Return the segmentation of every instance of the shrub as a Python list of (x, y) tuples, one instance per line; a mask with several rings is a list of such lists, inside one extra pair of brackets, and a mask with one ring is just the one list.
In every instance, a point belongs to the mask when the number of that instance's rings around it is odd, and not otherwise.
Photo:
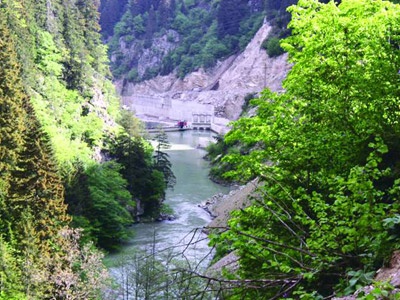
[(276, 57), (284, 53), (284, 50), (281, 48), (280, 43), (280, 39), (277, 37), (270, 37), (266, 39), (265, 39), (261, 46), (265, 49), (266, 49), (267, 54), (271, 57)]

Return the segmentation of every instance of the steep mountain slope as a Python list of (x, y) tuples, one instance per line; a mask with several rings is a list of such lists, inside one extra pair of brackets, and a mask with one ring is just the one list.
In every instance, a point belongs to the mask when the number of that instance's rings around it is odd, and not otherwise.
[[(128, 83), (121, 80), (116, 82), (117, 88), (122, 97), (124, 104), (146, 115), (147, 102), (143, 99), (151, 98), (157, 102), (166, 102), (172, 98), (176, 101), (198, 103), (211, 105), (210, 111), (217, 117), (229, 120), (236, 119), (240, 114), (244, 98), (248, 94), (257, 93), (267, 87), (274, 91), (280, 91), (282, 82), (290, 67), (286, 60), (286, 55), (282, 55), (276, 58), (269, 58), (261, 44), (271, 30), (271, 26), (265, 21), (254, 37), (242, 53), (230, 57), (220, 62), (213, 68), (209, 70), (200, 69), (187, 75), (184, 79), (179, 79), (175, 72), (166, 76), (157, 76), (156, 78), (139, 83)], [(164, 108), (160, 106), (160, 116)], [(151, 110), (156, 116), (154, 106)], [(188, 111), (188, 119), (192, 113)]]

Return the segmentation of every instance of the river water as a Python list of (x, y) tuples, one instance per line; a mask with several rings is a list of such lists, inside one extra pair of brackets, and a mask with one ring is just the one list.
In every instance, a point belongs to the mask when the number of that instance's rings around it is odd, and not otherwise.
[(177, 182), (173, 190), (167, 190), (166, 202), (174, 211), (178, 218), (173, 221), (166, 221), (154, 223), (145, 223), (134, 225), (135, 236), (131, 242), (131, 247), (145, 247), (151, 245), (155, 241), (159, 250), (165, 248), (173, 246), (178, 246), (184, 240), (188, 238), (192, 238), (190, 233), (197, 228), (201, 228), (211, 220), (209, 215), (197, 205), (203, 201), (215, 194), (229, 192), (228, 188), (214, 183), (208, 177), (209, 167), (209, 163), (203, 159), (205, 151), (197, 148), (200, 139), (208, 138), (212, 139), (213, 133), (208, 131), (183, 131), (181, 132), (169, 132), (168, 137), (171, 147), (169, 150), (163, 150), (168, 153)]
[[(137, 224), (133, 226), (134, 236), (128, 244), (120, 253), (112, 255), (109, 259), (117, 261), (121, 256), (129, 257), (129, 253), (133, 253), (140, 249), (162, 255), (168, 252), (179, 253), (183, 259), (196, 263), (201, 261), (210, 254), (210, 249), (207, 244), (207, 237), (201, 233), (201, 228), (211, 221), (210, 216), (197, 205), (216, 193), (229, 193), (229, 188), (214, 183), (208, 178), (209, 164), (204, 158), (205, 151), (196, 147), (205, 139), (212, 139), (213, 133), (208, 131), (198, 131), (167, 132), (171, 148), (163, 151), (168, 153), (172, 164), (172, 168), (177, 180), (174, 190), (168, 190), (165, 201), (175, 212), (177, 219), (170, 221)], [(111, 268), (112, 273), (118, 273), (118, 269)], [(203, 261), (209, 261), (210, 256)]]

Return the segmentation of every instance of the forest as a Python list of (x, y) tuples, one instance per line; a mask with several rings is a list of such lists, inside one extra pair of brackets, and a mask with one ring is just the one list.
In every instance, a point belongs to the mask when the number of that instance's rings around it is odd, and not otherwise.
[[(77, 1), (7, 1), (0, 1), (0, 250), (0, 299), (98, 299), (110, 285), (110, 278), (102, 260), (104, 251), (113, 251), (129, 238), (131, 231), (128, 227), (135, 222), (139, 213), (150, 219), (157, 218), (162, 208), (166, 188), (174, 183), (167, 156), (161, 149), (155, 150), (142, 136), (142, 124), (129, 112), (122, 110), (111, 79), (106, 47), (101, 40), (97, 2), (89, 0)], [(137, 212), (136, 205), (139, 201), (145, 211)]]
[[(238, 53), (244, 49), (261, 25), (266, 16), (276, 30), (266, 39), (265, 47), (270, 49), (271, 54), (278, 55), (284, 53), (277, 41), (288, 34), (286, 26), (291, 16), (285, 11), (289, 5), (294, 4), (295, 0), (280, 1), (270, 0), (265, 1), (261, 0), (250, 1), (244, 0), (224, 0), (220, 1), (210, 0), (176, 0), (166, 1), (131, 0), (127, 1), (109, 0), (102, 0), (100, 9), (104, 12), (100, 20), (103, 38), (108, 43), (111, 60), (111, 69), (115, 79), (123, 79), (129, 82), (138, 82), (160, 75), (166, 75), (176, 71), (177, 76), (182, 78), (189, 73), (200, 68), (209, 68), (215, 65), (219, 60)], [(154, 62), (141, 67), (140, 60), (147, 55), (151, 55)], [(267, 42), (271, 38), (273, 45)], [(115, 12), (110, 15), (109, 11)]]
[[(219, 59), (242, 50), (265, 16), (276, 26), (272, 43), (263, 45), (268, 49), (279, 46), (288, 53), (292, 68), (284, 82), (284, 93), (275, 93), (265, 90), (248, 103), (257, 113), (235, 121), (231, 131), (209, 150), (216, 176), (238, 182), (247, 182), (258, 177), (260, 184), (251, 206), (233, 212), (227, 227), (214, 230), (210, 235), (210, 245), (216, 249), (215, 260), (234, 252), (238, 258), (238, 269), (234, 272), (225, 269), (217, 279), (184, 267), (172, 275), (165, 262), (150, 261), (141, 275), (157, 279), (153, 284), (159, 288), (152, 296), (158, 295), (171, 276), (179, 277), (180, 297), (193, 297), (229, 299), (324, 299), (352, 294), (364, 285), (373, 285), (370, 295), (359, 294), (359, 299), (396, 298), (390, 293), (396, 288), (387, 282), (374, 282), (373, 276), (378, 268), (387, 264), (392, 253), (399, 248), (399, 186), (400, 18), (398, 1), (366, 0), (321, 1), (303, 0), (285, 10), (296, 1), (224, 1), (188, 0), (182, 1), (102, 0), (0, 0), (0, 299), (103, 299), (113, 285), (103, 261), (104, 251), (116, 251), (132, 233), (129, 227), (139, 215), (150, 220), (157, 218), (163, 209), (166, 189), (174, 185), (175, 179), (166, 153), (167, 141), (164, 134), (158, 135), (159, 146), (155, 149), (144, 139), (142, 124), (130, 112), (122, 110), (112, 80), (116, 78), (137, 81), (174, 71), (181, 77), (200, 67), (210, 67)], [(140, 75), (134, 64), (120, 53), (118, 43), (140, 41), (144, 49), (151, 48), (152, 42), (164, 29), (179, 33), (180, 44), (163, 58), (161, 65)], [(137, 212), (138, 202), (145, 211)], [(103, 42), (108, 41), (109, 51)]]

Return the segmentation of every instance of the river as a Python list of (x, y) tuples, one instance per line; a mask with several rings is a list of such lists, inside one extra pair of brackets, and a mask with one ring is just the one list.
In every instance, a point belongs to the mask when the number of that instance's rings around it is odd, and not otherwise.
[[(114, 261), (110, 270), (117, 281), (125, 281), (130, 270), (124, 270), (128, 264), (132, 268), (137, 268), (142, 258), (138, 259), (137, 252), (139, 248), (160, 258), (173, 254), (180, 259), (186, 260), (191, 266), (206, 262), (211, 258), (206, 236), (201, 232), (201, 228), (211, 221), (210, 216), (197, 205), (216, 193), (229, 193), (229, 188), (214, 183), (208, 178), (209, 164), (204, 158), (205, 151), (197, 148), (201, 139), (212, 139), (213, 133), (208, 131), (184, 131), (182, 132), (169, 132), (168, 136), (171, 148), (163, 151), (168, 152), (172, 168), (177, 180), (174, 190), (168, 190), (166, 196), (166, 202), (174, 211), (177, 216), (176, 220), (151, 223), (141, 223), (133, 226), (134, 236), (121, 252), (108, 257), (108, 261)], [(118, 299), (141, 299), (141, 296), (127, 296), (132, 295), (134, 288), (130, 288), (130, 293), (125, 292), (126, 296), (119, 296)], [(137, 260), (133, 264), (131, 260)], [(115, 267), (116, 263), (120, 267)]]

